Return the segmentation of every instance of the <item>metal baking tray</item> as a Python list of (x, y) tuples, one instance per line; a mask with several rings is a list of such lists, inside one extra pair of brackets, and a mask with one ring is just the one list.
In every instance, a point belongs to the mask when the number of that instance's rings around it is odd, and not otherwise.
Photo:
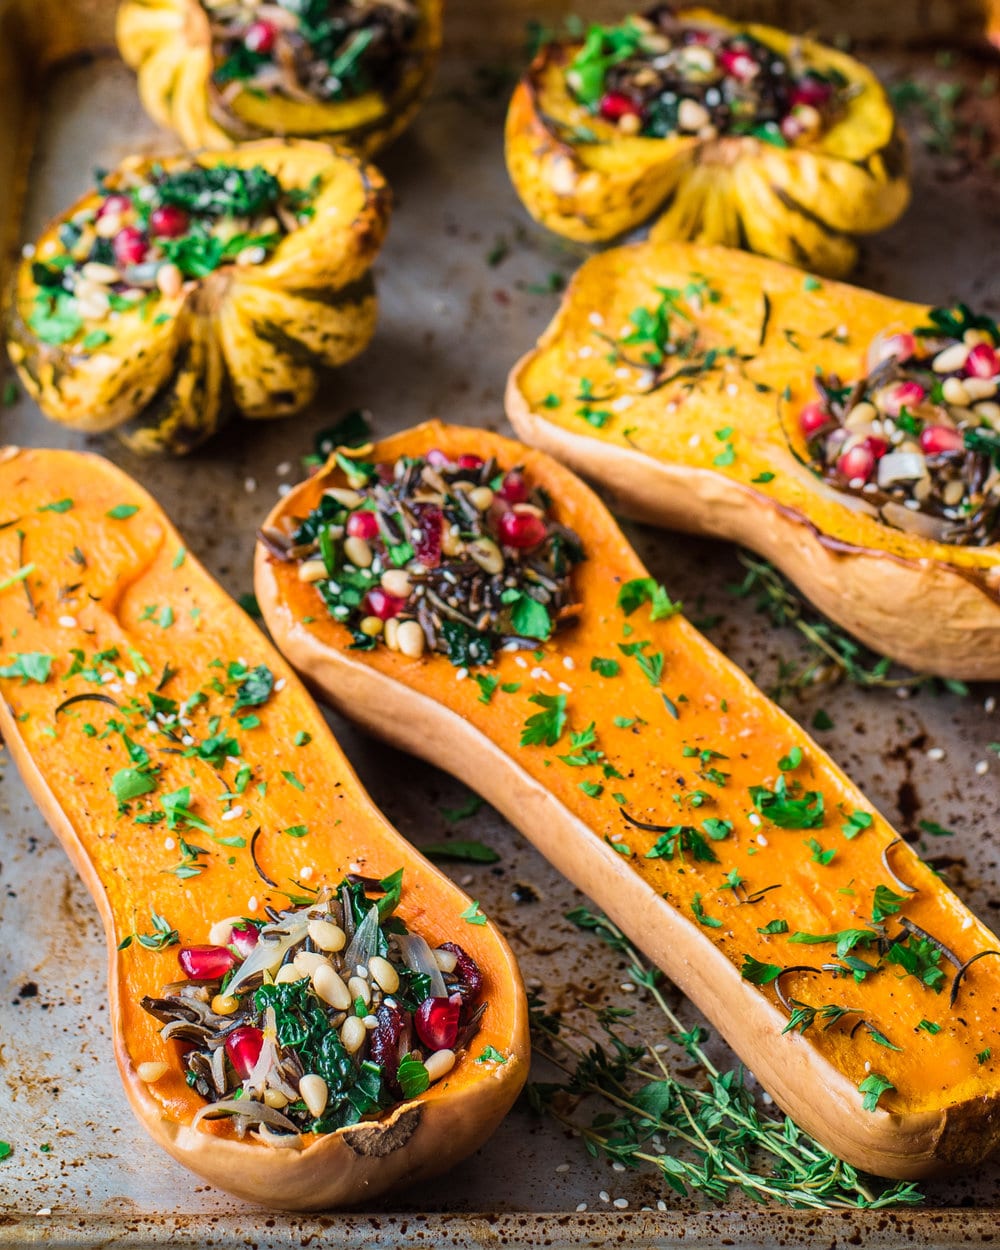
[[(737, 1199), (724, 1211), (677, 1199), (645, 1172), (617, 1172), (522, 1099), (489, 1144), (450, 1174), (362, 1213), (293, 1217), (252, 1208), (200, 1183), (150, 1143), (129, 1112), (114, 1064), (106, 1014), (104, 942), (92, 904), (7, 760), (0, 754), (0, 1136), (15, 1148), (0, 1164), (0, 1245), (95, 1246), (125, 1238), (139, 1245), (272, 1247), (325, 1239), (341, 1246), (472, 1246), (959, 1245), (994, 1237), (1000, 1200), (1000, 1163), (929, 1187), (926, 1207), (900, 1212), (815, 1214), (757, 1208)], [(0, 409), (0, 442), (99, 448), (147, 486), (171, 513), (191, 546), (234, 595), (249, 591), (253, 531), (281, 488), (295, 479), (319, 429), (351, 407), (369, 408), (381, 433), (434, 416), (501, 429), (504, 373), (552, 316), (559, 283), (583, 255), (529, 223), (508, 185), (501, 156), (502, 117), (515, 63), (520, 22), (527, 13), (547, 21), (567, 7), (511, 0), (505, 27), (480, 0), (456, 0), (452, 39), (433, 98), (408, 136), (382, 161), (398, 198), (390, 239), (377, 268), (383, 307), (377, 337), (364, 357), (329, 378), (313, 410), (288, 422), (233, 425), (186, 462), (137, 460), (110, 439), (100, 444), (46, 423), (25, 398)], [(8, 272), (18, 245), (87, 187), (92, 166), (112, 164), (128, 151), (171, 144), (142, 114), (131, 75), (113, 55), (109, 0), (0, 0), (0, 258)], [(965, 698), (922, 691), (904, 700), (891, 690), (863, 692), (845, 684), (789, 706), (806, 724), (821, 704), (836, 722), (821, 740), (905, 835), (917, 840), (921, 818), (955, 830), (951, 838), (924, 839), (924, 849), (981, 915), (1000, 921), (1000, 832), (995, 823), (1000, 762), (987, 745), (1000, 737), (993, 691), (981, 687)], [(563, 918), (582, 899), (495, 812), (485, 809), (454, 827), (499, 851), (498, 866), (455, 866), (454, 875), (502, 926), (522, 961), (525, 977), (555, 1005), (569, 1007), (579, 998), (622, 1003), (623, 963)], [(1000, 312), (987, 261), (999, 227), (995, 176), (984, 163), (929, 155), (917, 143), (914, 205), (900, 226), (866, 245), (859, 282), (909, 298), (971, 301)], [(766, 686), (797, 649), (795, 634), (775, 629), (726, 589), (744, 573), (731, 547), (628, 526), (642, 557), (695, 617), (721, 616), (711, 636)], [(449, 827), (442, 810), (461, 807), (467, 796), (455, 782), (330, 719), (363, 780), (394, 822), (417, 843), (441, 840)], [(976, 86), (997, 71), (978, 56), (959, 55), (946, 70), (904, 53), (878, 53), (875, 63), (888, 76), (928, 75), (967, 83), (987, 126), (1000, 123), (995, 104)]]

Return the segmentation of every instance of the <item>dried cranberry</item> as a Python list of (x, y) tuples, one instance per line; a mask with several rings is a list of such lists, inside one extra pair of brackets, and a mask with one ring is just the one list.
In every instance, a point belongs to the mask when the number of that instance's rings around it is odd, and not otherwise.
[(824, 406), (819, 401), (808, 403), (800, 412), (799, 417), (800, 427), (807, 438), (811, 437), (830, 422), (830, 417)]
[(406, 605), (406, 600), (389, 594), (379, 587), (375, 587), (366, 594), (365, 601), (366, 612), (385, 622), (399, 615)]
[(245, 959), (257, 945), (259, 940), (259, 931), (254, 925), (240, 925), (232, 927), (229, 945), (235, 948), (239, 956)]
[(479, 470), (483, 467), (484, 461), (479, 455), (470, 453), (462, 453), (457, 459), (457, 467), (462, 470), (471, 471), (475, 471)]
[(379, 531), (378, 519), (374, 513), (365, 510), (352, 512), (346, 523), (346, 531), (348, 535), (370, 541), (378, 537)]
[(444, 519), (441, 509), (433, 505), (423, 505), (415, 509), (421, 536), (414, 543), (415, 557), (427, 569), (438, 567), (441, 563), (442, 545), (442, 534)]
[(155, 237), (172, 238), (180, 237), (187, 232), (189, 224), (189, 216), (184, 210), (174, 205), (164, 205), (151, 211), (149, 220), (150, 230)]
[(277, 32), (276, 26), (271, 22), (260, 20), (252, 23), (247, 29), (244, 35), (244, 44), (249, 51), (261, 54), (266, 54), (271, 51), (274, 45)]
[(221, 980), (237, 963), (237, 956), (225, 946), (199, 945), (188, 947), (182, 947), (178, 952), (178, 961), (186, 976), (194, 980)]
[(863, 443), (856, 445), (841, 456), (837, 462), (837, 468), (840, 474), (850, 482), (859, 479), (863, 482), (867, 482), (870, 478), (875, 467), (876, 457), (873, 451)]
[(641, 115), (641, 107), (622, 92), (608, 92), (600, 99), (599, 110), (602, 117), (609, 121), (616, 122), (626, 115)]
[(889, 451), (889, 444), (887, 440), (877, 436), (869, 435), (864, 440), (863, 444), (874, 456), (876, 460), (880, 459)]
[(547, 534), (547, 528), (544, 521), (533, 512), (521, 512), (509, 511), (502, 515), (498, 524), (499, 540), (506, 546), (519, 549), (535, 547), (543, 541)]
[(794, 84), (790, 94), (790, 103), (792, 107), (799, 105), (807, 105), (814, 108), (822, 109), (829, 101), (834, 93), (832, 85), (819, 77), (807, 76)]
[(414, 1022), (417, 1034), (422, 1044), (433, 1051), (452, 1048), (457, 1040), (462, 1007), (461, 995), (455, 994), (449, 998), (439, 997), (428, 998), (420, 1004), (414, 1016)]
[(113, 237), (112, 248), (117, 264), (123, 267), (141, 263), (145, 257), (148, 249), (148, 243), (142, 231), (133, 226), (125, 226)]
[(440, 948), (455, 955), (457, 961), (454, 974), (458, 979), (458, 984), (457, 988), (464, 998), (472, 1000), (478, 997), (482, 990), (483, 984), (483, 976), (475, 960), (458, 944), (451, 942), (443, 943)]
[(404, 1026), (404, 1018), (402, 1009), (382, 1003), (375, 1014), (379, 1024), (369, 1034), (371, 1061), (382, 1068), (383, 1078), (395, 1093), (399, 1093), (396, 1077), (399, 1060), (399, 1048)]
[(511, 471), (506, 474), (497, 493), (499, 497), (511, 505), (527, 501), (529, 492), (527, 484), (522, 474), (516, 471)]
[(927, 426), (921, 431), (919, 440), (922, 451), (927, 455), (934, 455), (962, 451), (964, 444), (963, 437), (957, 430), (942, 426)]
[(1000, 373), (1000, 357), (995, 349), (986, 343), (977, 343), (971, 349), (967, 357), (964, 368), (967, 376), (986, 379), (991, 379)]
[(248, 1077), (256, 1064), (262, 1050), (264, 1038), (261, 1030), (252, 1026), (241, 1026), (228, 1035), (225, 1042), (226, 1053), (241, 1079)]

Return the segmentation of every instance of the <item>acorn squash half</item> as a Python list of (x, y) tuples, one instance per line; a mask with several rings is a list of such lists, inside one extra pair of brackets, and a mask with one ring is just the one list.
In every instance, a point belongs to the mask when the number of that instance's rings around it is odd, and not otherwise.
[[(301, 410), (316, 393), (319, 367), (341, 365), (361, 352), (374, 333), (377, 305), (370, 269), (388, 224), (390, 198), (381, 174), (350, 153), (336, 153), (320, 142), (270, 140), (191, 158), (130, 157), (48, 228), (20, 261), (7, 328), (9, 354), (28, 391), (51, 420), (92, 434), (112, 430), (135, 452), (184, 454), (210, 437), (234, 410), (249, 418), (286, 416)], [(152, 185), (171, 197), (151, 213), (137, 211)], [(224, 189), (235, 178), (235, 193)]]
[[(194, 558), (156, 502), (115, 465), (78, 451), (0, 449), (0, 616), (5, 624), (0, 669), (0, 732), (30, 791), (93, 897), (108, 940), (108, 1021), (124, 1089), (137, 1119), (160, 1147), (210, 1183), (254, 1203), (300, 1210), (357, 1204), (442, 1171), (484, 1143), (516, 1098), (528, 1071), (528, 1007), (515, 958), (501, 935), (458, 888), (392, 827), (364, 790), (313, 700), (270, 642)], [(395, 917), (433, 948), (456, 942), (479, 969), (480, 1027), (471, 1040), (456, 1042), (453, 1066), (430, 1083), (414, 1081), (407, 1097), (395, 1083), (397, 1050), (344, 1052), (336, 1043), (340, 1020), (316, 1021), (323, 1007), (302, 982), (267, 959), (239, 993), (246, 995), (274, 979), (272, 994), (306, 989), (305, 1000), (287, 1002), (275, 1022), (279, 1045), (307, 1058), (340, 1075), (339, 1127), (325, 1128), (290, 1054), (281, 1054), (284, 1075), (272, 1081), (274, 1066), (250, 1075), (276, 1092), (289, 1078), (320, 1123), (281, 1125), (296, 1097), (266, 1100), (265, 1113), (285, 1134), (260, 1141), (236, 1119), (201, 1119), (211, 1109), (190, 1065), (191, 1046), (240, 1022), (233, 1002), (217, 1002), (205, 955), (228, 958), (236, 921), (245, 940), (291, 906), (323, 904), (325, 892), (349, 876), (369, 893), (385, 893), (395, 877)], [(217, 1072), (232, 1085), (242, 1049), (231, 1031)], [(170, 1002), (191, 1022), (165, 1038), (160, 1023)], [(399, 998), (424, 999), (419, 977), (399, 988)], [(341, 949), (340, 944), (313, 934), (314, 953)], [(103, 1108), (94, 1139), (115, 1129)], [(250, 958), (277, 936), (261, 935)], [(333, 1083), (324, 1113), (335, 1110)]]
[[(962, 679), (1000, 679), (1000, 548), (996, 535), (1000, 408), (994, 398), (946, 411), (919, 393), (890, 420), (852, 395), (874, 350), (884, 371), (883, 347), (895, 332), (933, 329), (931, 317), (954, 315), (803, 274), (793, 268), (732, 250), (649, 242), (608, 251), (587, 261), (575, 277), (553, 322), (509, 376), (506, 407), (517, 433), (607, 487), (622, 512), (671, 528), (738, 541), (774, 561), (826, 615), (882, 654), (921, 671)], [(987, 521), (964, 542), (946, 536), (962, 526), (961, 507), (928, 513), (916, 507), (908, 485), (878, 487), (886, 451), (955, 475), (985, 475), (978, 501)], [(827, 380), (845, 407), (852, 444), (872, 442), (864, 481), (815, 464), (802, 423), (812, 421), (818, 401), (816, 378)], [(978, 428), (966, 437), (986, 449), (974, 457), (957, 429), (942, 431), (939, 421)], [(942, 456), (933, 456), (933, 440), (947, 435), (954, 447)], [(982, 378), (975, 393), (997, 392), (996, 379)], [(895, 380), (882, 394), (906, 397)], [(994, 360), (996, 355), (984, 342), (978, 353)], [(967, 332), (989, 340), (988, 329)], [(939, 385), (952, 388), (945, 371)]]
[[(255, 590), (271, 634), (288, 658), (337, 710), (390, 742), (460, 777), (506, 815), (545, 856), (619, 925), (710, 1018), (785, 1112), (838, 1156), (875, 1174), (910, 1179), (978, 1162), (1000, 1143), (1000, 1063), (996, 1056), (997, 939), (895, 833), (817, 743), (684, 619), (666, 588), (656, 585), (602, 503), (582, 481), (544, 453), (485, 431), (430, 423), (381, 440), (353, 468), (342, 453), (279, 502), (264, 525), (256, 559)], [(371, 583), (363, 610), (385, 618), (382, 629), (353, 637), (349, 596), (377, 555), (385, 571)], [(566, 574), (550, 576), (553, 552), (583, 551)], [(380, 528), (365, 548), (351, 541), (374, 517)], [(482, 525), (492, 531), (504, 557), (469, 533)], [(495, 622), (507, 636), (484, 652)], [(570, 610), (557, 606), (567, 576)], [(443, 630), (451, 655), (431, 645)], [(418, 626), (428, 645), (409, 645)], [(449, 627), (468, 617), (465, 636)], [(470, 526), (472, 506), (486, 519)]]
[[(442, 0), (404, 0), (400, 2), (293, 4), (280, 0), (261, 16), (252, 4), (223, 6), (198, 0), (124, 0), (117, 14), (117, 42), (123, 59), (137, 71), (140, 96), (149, 115), (160, 124), (176, 132), (188, 149), (220, 149), (245, 140), (274, 136), (299, 137), (335, 142), (370, 157), (405, 130), (429, 92), (441, 44)], [(314, 94), (316, 56), (324, 58), (326, 93), (335, 80), (339, 98)], [(331, 40), (330, 29), (346, 19), (345, 31)], [(236, 37), (228, 39), (220, 23), (228, 19)]]
[[(652, 238), (737, 246), (837, 277), (848, 272), (857, 259), (857, 237), (889, 227), (909, 203), (906, 149), (890, 103), (873, 72), (858, 61), (817, 42), (763, 25), (738, 25), (709, 10), (695, 7), (664, 17), (666, 6), (659, 6), (644, 18), (627, 19), (617, 27), (592, 28), (587, 44), (554, 41), (542, 49), (513, 94), (506, 123), (506, 162), (516, 189), (531, 215), (552, 230), (582, 242), (609, 241), (653, 217)], [(758, 126), (750, 115), (737, 123), (734, 111), (721, 124), (681, 131), (676, 99), (639, 100), (645, 68), (626, 82), (626, 92), (603, 90), (615, 71), (616, 46), (623, 54), (636, 47), (628, 31), (645, 31), (644, 37), (677, 43), (685, 38), (744, 38), (765, 58), (769, 51), (798, 68), (805, 100), (837, 83), (837, 105), (822, 126), (809, 105), (811, 131), (795, 136), (793, 95), (781, 94), (768, 105), (774, 117)], [(715, 68), (697, 67), (701, 80), (691, 89), (710, 102), (721, 96), (721, 83), (734, 81), (718, 62)], [(731, 47), (724, 53), (739, 70), (741, 53)], [(569, 83), (568, 71), (582, 88), (587, 104)], [(701, 118), (713, 110), (697, 101)], [(780, 125), (773, 119), (790, 107)], [(765, 78), (766, 66), (750, 73)], [(653, 66), (658, 59), (640, 51)]]

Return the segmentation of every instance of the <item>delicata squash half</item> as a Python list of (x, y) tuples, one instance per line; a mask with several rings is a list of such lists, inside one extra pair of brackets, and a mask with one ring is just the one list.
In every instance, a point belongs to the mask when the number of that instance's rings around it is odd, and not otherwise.
[(854, 59), (816, 42), (763, 25), (737, 25), (708, 9), (660, 6), (611, 26), (592, 26), (583, 42), (551, 42), (542, 49), (513, 94), (506, 125), (507, 163), (514, 185), (529, 212), (545, 226), (572, 239), (589, 242), (610, 240), (656, 216), (652, 238), (738, 246), (835, 276), (849, 272), (857, 256), (856, 236), (884, 229), (900, 216), (909, 200), (905, 146), (888, 98), (872, 71)]
[(964, 307), (932, 309), (818, 279), (785, 266), (729, 250), (649, 243), (608, 251), (583, 265), (538, 346), (517, 364), (508, 379), (507, 412), (518, 433), (609, 488), (623, 511), (672, 528), (735, 540), (765, 555), (787, 574), (821, 611), (876, 650), (916, 669), (959, 679), (1000, 679), (1000, 333), (995, 322)]
[(289, 659), (334, 706), (379, 735), (460, 777), (500, 810), (659, 965), (713, 1022), (788, 1115), (847, 1162), (880, 1175), (911, 1179), (984, 1159), (1000, 1139), (1000, 1058), (994, 1057), (1000, 973), (997, 939), (896, 834), (821, 749), (684, 619), (666, 591), (652, 580), (599, 500), (572, 474), (542, 453), (483, 431), (430, 423), (390, 438), (359, 454), (343, 452), (279, 503), (262, 530), (256, 565), (256, 592), (271, 632)]
[(406, 129), (429, 90), (441, 43), (442, 0), (278, 0), (262, 5), (253, 0), (124, 0), (117, 13), (117, 42), (124, 60), (138, 72), (138, 87), (145, 109), (160, 124), (176, 132), (190, 150), (227, 148), (235, 142), (278, 135), (319, 139), (344, 145), (370, 156)]
[(301, 410), (315, 394), (320, 366), (338, 366), (360, 354), (374, 332), (377, 308), (370, 268), (389, 224), (389, 194), (381, 174), (355, 157), (306, 141), (263, 141), (226, 152), (187, 158), (132, 157), (99, 178), (99, 185), (44, 231), (19, 264), (7, 330), (9, 354), (27, 389), (51, 420), (92, 434), (112, 430), (135, 452), (184, 454), (211, 436), (234, 409), (251, 418), (285, 416)]
[(140, 1122), (162, 1147), (206, 1180), (248, 1200), (296, 1210), (353, 1204), (441, 1171), (482, 1144), (514, 1100), (528, 1072), (527, 1005), (516, 963), (504, 940), (461, 892), (392, 828), (364, 792), (311, 698), (252, 622), (193, 559), (155, 501), (110, 463), (81, 453), (6, 449), (0, 467), (0, 618), (3, 622), (0, 731), (26, 783), (95, 899), (108, 939), (110, 1016), (124, 1089)]

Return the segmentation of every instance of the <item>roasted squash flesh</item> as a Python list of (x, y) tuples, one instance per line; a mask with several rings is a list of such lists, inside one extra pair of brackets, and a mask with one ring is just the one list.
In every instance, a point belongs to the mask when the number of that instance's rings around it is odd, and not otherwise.
[[(0, 717), (4, 741), (99, 907), (108, 940), (110, 1015), (121, 1076), (136, 1115), (154, 1138), (184, 1164), (223, 1189), (272, 1206), (310, 1208), (361, 1201), (397, 1183), (437, 1172), (484, 1141), (517, 1095), (527, 1071), (527, 1010), (516, 962), (492, 924), (464, 922), (469, 900), (395, 832), (369, 800), (303, 686), (248, 618), (202, 570), (151, 497), (107, 461), (74, 452), (6, 450), (0, 468), (1, 523), (18, 518), (0, 531), (0, 618), (3, 622)], [(177, 950), (211, 942), (213, 927), (226, 916), (266, 922), (265, 907), (280, 910), (348, 877), (385, 878), (403, 869), (399, 917), (433, 947), (457, 941), (483, 974), (481, 1030), (450, 1072), (428, 1090), (352, 1127), (295, 1138), (295, 1149), (276, 1149), (237, 1135), (228, 1120), (191, 1125), (205, 1101), (186, 1081), (181, 1048), (160, 1036), (160, 1024), (141, 1005), (180, 978)], [(474, 1057), (490, 1045), (501, 1060), (478, 1066)], [(166, 1072), (144, 1080), (149, 1064)]]
[[(995, 1144), (994, 1113), (1000, 1080), (990, 1049), (1000, 961), (983, 957), (958, 977), (958, 967), (998, 942), (897, 835), (821, 749), (694, 629), (648, 575), (605, 509), (581, 482), (542, 453), (477, 430), (429, 424), (378, 443), (367, 460), (385, 465), (439, 453), (453, 461), (470, 453), (508, 470), (522, 465), (524, 479), (547, 494), (558, 522), (579, 535), (585, 557), (571, 574), (578, 613), (532, 653), (500, 649), (489, 666), (456, 669), (441, 655), (409, 656), (386, 645), (352, 650), (352, 634), (330, 616), (318, 591), (269, 545), (258, 549), (256, 589), (268, 626), (287, 656), (341, 711), (392, 741), (461, 776), (506, 814), (569, 878), (596, 901), (701, 1006), (786, 1112), (847, 1161), (883, 1175), (915, 1177), (984, 1156)], [(320, 503), (324, 490), (344, 486), (334, 461), (274, 510), (265, 533), (297, 525)], [(872, 1073), (883, 1083), (873, 1099)]]

